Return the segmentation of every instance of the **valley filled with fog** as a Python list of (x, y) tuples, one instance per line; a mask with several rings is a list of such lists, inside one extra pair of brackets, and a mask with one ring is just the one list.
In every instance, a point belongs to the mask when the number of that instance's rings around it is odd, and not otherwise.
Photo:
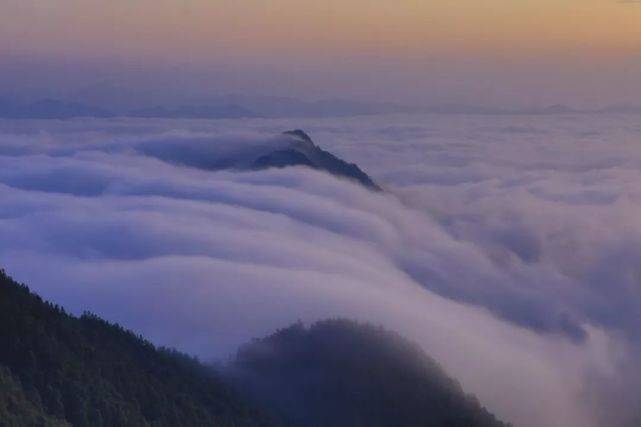
[[(243, 343), (295, 322), (344, 317), (381, 324), (415, 341), (496, 415), (519, 426), (614, 425), (634, 422), (639, 415), (641, 335), (641, 115), (561, 114), (557, 115), (390, 115), (337, 118), (202, 120), (124, 119), (0, 120), (0, 266), (41, 295), (76, 314), (88, 310), (146, 336), (156, 344), (174, 347), (205, 360), (225, 360)], [(383, 191), (372, 191), (356, 182), (302, 166), (256, 170), (242, 167), (247, 159), (287, 144), (283, 131), (303, 128), (319, 147), (359, 166)]]

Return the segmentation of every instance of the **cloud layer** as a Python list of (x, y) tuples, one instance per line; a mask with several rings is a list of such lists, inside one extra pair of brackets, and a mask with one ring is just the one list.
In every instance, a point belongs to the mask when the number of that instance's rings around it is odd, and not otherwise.
[[(263, 335), (298, 319), (310, 321), (335, 315), (382, 323), (416, 340), (495, 413), (520, 425), (597, 425), (606, 411), (614, 424), (628, 416), (640, 389), (638, 379), (621, 373), (641, 360), (639, 325), (641, 261), (641, 155), (636, 148), (641, 129), (630, 116), (494, 117), (395, 117), (358, 119), (215, 121), (82, 120), (66, 122), (0, 122), (0, 262), (12, 275), (31, 284), (36, 292), (77, 312), (88, 309), (144, 334), (157, 343), (174, 346), (205, 358), (224, 357), (249, 338)], [(358, 164), (387, 189), (379, 194), (323, 173), (303, 168), (243, 172), (203, 170), (208, 164), (280, 144), (279, 132), (303, 126), (322, 147)], [(605, 396), (625, 391), (633, 401), (608, 402)]]

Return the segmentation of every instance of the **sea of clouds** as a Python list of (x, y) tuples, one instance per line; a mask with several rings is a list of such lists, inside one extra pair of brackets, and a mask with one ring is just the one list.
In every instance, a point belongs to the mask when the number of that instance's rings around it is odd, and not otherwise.
[[(620, 115), (506, 116), (420, 116), (400, 115), (334, 119), (222, 120), (144, 120), (0, 121), (0, 267), (45, 297), (79, 314), (85, 309), (137, 331), (158, 344), (172, 346), (207, 360), (227, 358), (240, 344), (298, 320), (311, 321), (339, 315), (381, 324), (418, 342), (490, 410), (519, 426), (566, 426), (633, 425), (641, 404), (641, 175), (641, 117)], [(219, 169), (230, 160), (286, 144), (281, 131), (303, 127), (321, 147), (361, 166), (385, 191), (374, 193), (354, 183), (303, 167), (249, 171)]]

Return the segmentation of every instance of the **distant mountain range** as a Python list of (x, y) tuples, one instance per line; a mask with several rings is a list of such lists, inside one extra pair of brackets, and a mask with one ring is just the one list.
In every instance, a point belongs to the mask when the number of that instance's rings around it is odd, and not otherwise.
[(245, 108), (235, 105), (206, 105), (186, 106), (174, 108), (156, 107), (126, 111), (113, 111), (106, 109), (74, 102), (70, 102), (53, 99), (46, 99), (31, 103), (21, 103), (13, 101), (0, 99), (0, 118), (30, 119), (64, 119), (88, 117), (100, 118), (119, 117), (162, 118), (198, 118), (205, 119), (228, 118), (240, 118), (259, 117), (259, 115)]
[(0, 118), (28, 119), (66, 119), (82, 117), (113, 117), (115, 114), (107, 110), (97, 107), (90, 106), (72, 102), (68, 102), (54, 99), (45, 99), (30, 103), (22, 103), (7, 99), (0, 99)]
[(132, 117), (151, 118), (197, 118), (202, 119), (225, 118), (251, 118), (260, 117), (260, 115), (246, 108), (232, 104), (226, 104), (222, 105), (204, 105), (184, 106), (172, 109), (161, 107), (155, 107), (144, 109), (134, 110), (126, 115)]
[(164, 118), (222, 119), (272, 117), (333, 117), (407, 112), (419, 112), (416, 108), (390, 104), (370, 104), (345, 100), (325, 100), (313, 102), (307, 102), (290, 98), (270, 97), (240, 97), (229, 96), (219, 98), (199, 100), (191, 104), (176, 106), (157, 105), (139, 108), (103, 108), (76, 101), (69, 101), (49, 98), (32, 102), (22, 102), (9, 98), (0, 98), (0, 118), (37, 119), (64, 119), (86, 117), (104, 118), (109, 117)]
[(342, 117), (351, 116), (402, 113), (496, 115), (545, 115), (568, 114), (641, 114), (641, 105), (616, 105), (595, 109), (578, 109), (563, 105), (554, 105), (537, 108), (501, 108), (453, 104), (443, 104), (423, 106), (410, 106), (382, 103), (368, 103), (346, 100), (325, 100), (309, 102), (291, 98), (235, 96), (229, 96), (199, 100), (191, 104), (176, 106), (167, 106), (159, 105), (140, 108), (105, 108), (76, 101), (48, 98), (31, 102), (22, 102), (8, 97), (0, 98), (0, 118), (25, 119), (67, 119), (87, 117), (100, 118), (121, 117), (183, 119), (225, 119), (295, 117)]

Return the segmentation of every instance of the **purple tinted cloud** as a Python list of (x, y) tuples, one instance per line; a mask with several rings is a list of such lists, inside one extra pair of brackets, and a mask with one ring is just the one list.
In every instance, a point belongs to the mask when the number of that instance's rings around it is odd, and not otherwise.
[[(409, 117), (373, 118), (306, 121), (140, 121), (2, 122), (0, 136), (0, 263), (41, 294), (76, 311), (90, 309), (150, 337), (154, 341), (208, 357), (224, 357), (240, 343), (299, 319), (310, 320), (339, 315), (382, 323), (417, 340), (493, 410), (520, 425), (599, 425), (598, 414), (613, 413), (605, 396), (624, 391), (636, 395), (639, 381), (618, 371), (639, 361), (638, 279), (641, 265), (640, 158), (634, 144), (641, 133), (632, 120), (619, 117)], [(281, 144), (277, 132), (299, 126), (309, 129), (319, 144), (363, 168), (389, 189), (377, 195), (349, 182), (303, 168), (250, 172), (208, 171), (197, 168), (219, 158), (238, 157)], [(624, 417), (633, 406), (617, 402), (617, 413)]]

